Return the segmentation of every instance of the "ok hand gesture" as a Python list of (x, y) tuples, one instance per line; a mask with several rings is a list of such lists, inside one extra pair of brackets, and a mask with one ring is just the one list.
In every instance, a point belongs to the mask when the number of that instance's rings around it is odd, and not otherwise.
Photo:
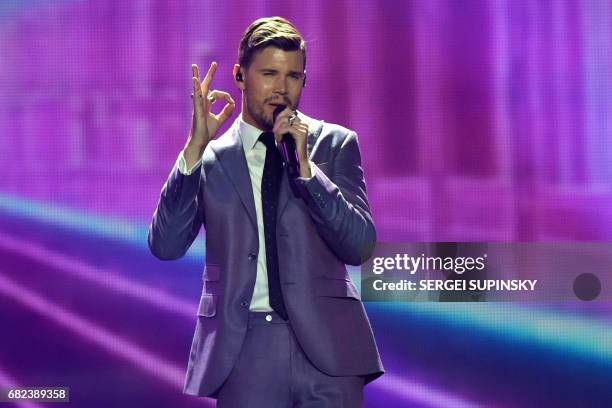
[[(219, 129), (223, 124), (231, 115), (235, 107), (235, 103), (229, 93), (216, 90), (208, 91), (217, 68), (217, 63), (213, 61), (203, 81), (200, 84), (200, 71), (196, 64), (192, 64), (193, 82), (194, 89), (192, 94), (193, 104), (193, 115), (192, 126), (188, 142), (188, 146), (193, 146), (203, 151), (209, 141), (215, 137)], [(221, 112), (216, 115), (210, 110), (217, 99), (224, 99), (226, 103)]]

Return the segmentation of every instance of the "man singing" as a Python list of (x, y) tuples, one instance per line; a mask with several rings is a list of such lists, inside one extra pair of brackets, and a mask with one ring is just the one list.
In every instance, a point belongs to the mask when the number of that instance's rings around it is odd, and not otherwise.
[[(242, 112), (227, 132), (216, 138), (220, 126), (230, 117), (236, 104), (228, 93), (210, 89), (217, 65), (213, 62), (201, 83), (198, 66), (193, 65), (193, 117), (190, 135), (164, 187), (149, 230), (148, 243), (154, 256), (168, 261), (183, 256), (204, 224), (206, 235), (206, 262), (197, 323), (189, 359), (184, 393), (217, 398), (218, 407), (361, 407), (364, 385), (384, 373), (367, 315), (344, 264), (361, 265), (371, 254), (377, 237), (368, 202), (356, 132), (311, 118), (297, 111), (306, 79), (306, 45), (294, 24), (280, 17), (256, 19), (243, 34), (233, 72), (235, 84), (242, 93)], [(218, 115), (212, 114), (211, 107), (219, 99), (226, 104)], [(288, 158), (293, 154), (300, 162), (293, 166)], [(294, 140), (294, 153), (287, 139)]]

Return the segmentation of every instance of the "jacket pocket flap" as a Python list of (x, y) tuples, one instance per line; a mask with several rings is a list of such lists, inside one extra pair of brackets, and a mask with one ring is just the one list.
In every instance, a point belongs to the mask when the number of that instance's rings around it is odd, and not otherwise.
[(210, 294), (202, 294), (199, 305), (198, 310), (198, 316), (212, 317), (216, 315), (216, 308), (217, 296)]
[(360, 296), (355, 286), (350, 280), (340, 279), (318, 278), (314, 280), (314, 286), (316, 295), (330, 297), (346, 297), (360, 300)]

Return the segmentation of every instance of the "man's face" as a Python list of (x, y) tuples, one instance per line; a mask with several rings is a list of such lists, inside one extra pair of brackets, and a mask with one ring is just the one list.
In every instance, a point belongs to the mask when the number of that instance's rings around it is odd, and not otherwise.
[(250, 66), (246, 71), (244, 77), (244, 95), (243, 120), (263, 130), (271, 130), (273, 126), (273, 112), (278, 105), (285, 105), (294, 110), (298, 108), (303, 87), (304, 73), (304, 57), (302, 51), (285, 51), (275, 47), (267, 47), (255, 54)]

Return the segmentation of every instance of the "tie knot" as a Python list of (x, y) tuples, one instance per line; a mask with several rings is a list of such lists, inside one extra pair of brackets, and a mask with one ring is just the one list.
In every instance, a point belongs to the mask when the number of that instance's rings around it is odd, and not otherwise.
[(274, 133), (272, 132), (264, 132), (260, 135), (259, 140), (267, 147), (265, 148), (269, 149), (272, 147), (276, 147)]

